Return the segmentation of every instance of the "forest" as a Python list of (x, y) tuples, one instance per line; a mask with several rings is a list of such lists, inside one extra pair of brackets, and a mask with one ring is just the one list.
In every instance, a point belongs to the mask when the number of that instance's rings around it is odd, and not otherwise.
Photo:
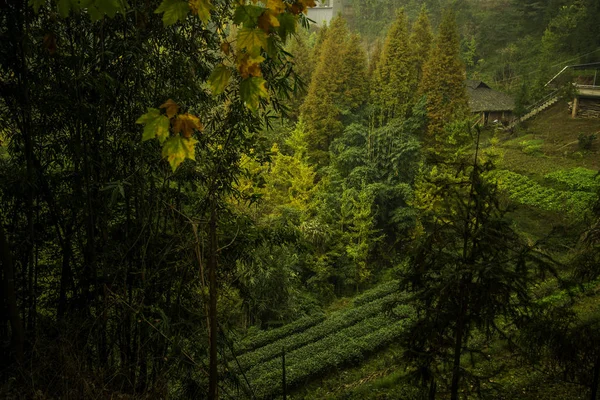
[[(344, 0), (162, 0), (2, 0), (0, 12), (0, 399), (415, 399), (599, 399), (600, 374), (600, 2), (596, 0)], [(337, 11), (327, 22), (310, 19), (316, 7)], [(495, 100), (504, 106), (484, 108)]]

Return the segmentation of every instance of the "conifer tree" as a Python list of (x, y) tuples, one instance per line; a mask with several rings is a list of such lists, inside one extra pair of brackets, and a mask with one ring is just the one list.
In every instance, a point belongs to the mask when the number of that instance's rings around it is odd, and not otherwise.
[(367, 88), (366, 65), (366, 56), (359, 44), (358, 37), (350, 35), (346, 23), (341, 17), (336, 17), (328, 29), (323, 42), (318, 51), (319, 57), (311, 81), (306, 99), (301, 108), (301, 114), (306, 125), (309, 159), (320, 166), (328, 164), (328, 152), (331, 141), (336, 137), (340, 136), (343, 130), (342, 117), (354, 115), (365, 102)]
[(381, 58), (382, 48), (382, 44), (380, 40), (377, 40), (374, 45), (372, 50), (370, 52), (369, 59), (368, 76), (372, 78), (373, 77), (378, 65)]
[(408, 38), (407, 18), (403, 9), (397, 11), (397, 16), (386, 37), (380, 60), (375, 71), (374, 82), (371, 93), (372, 100), (379, 115), (379, 122), (382, 126), (386, 121), (396, 118), (404, 118), (407, 114), (413, 101), (413, 89), (416, 78), (410, 59), (410, 48)]
[(413, 26), (409, 41), (411, 46), (411, 53), (414, 67), (416, 71), (416, 82), (421, 82), (423, 67), (429, 56), (433, 40), (433, 35), (427, 9), (424, 4), (419, 15)]
[(468, 100), (465, 85), (465, 78), (466, 74), (465, 67), (460, 58), (460, 46), (454, 13), (450, 10), (446, 10), (439, 27), (439, 32), (435, 39), (428, 59), (423, 67), (423, 75), (419, 87), (419, 94), (427, 96), (427, 109), (429, 121), (426, 133), (426, 140), (431, 144), (444, 139), (440, 137), (444, 132), (444, 126), (450, 122), (467, 116), (468, 110)]
[(312, 48), (313, 48), (311, 56), (312, 60), (311, 62), (313, 66), (316, 66), (320, 57), (320, 51), (323, 44), (327, 36), (328, 29), (329, 29), (328, 25), (324, 25), (324, 26), (320, 28), (317, 32), (311, 35), (311, 40), (313, 43)]
[(312, 54), (312, 50), (309, 45), (309, 36), (307, 31), (303, 30), (290, 39), (286, 49), (293, 57), (294, 73), (300, 78), (299, 82), (293, 81), (297, 84), (293, 89), (293, 97), (288, 101), (289, 110), (288, 117), (295, 120), (298, 118), (299, 112), (298, 111), (306, 96), (314, 67), (314, 60)]

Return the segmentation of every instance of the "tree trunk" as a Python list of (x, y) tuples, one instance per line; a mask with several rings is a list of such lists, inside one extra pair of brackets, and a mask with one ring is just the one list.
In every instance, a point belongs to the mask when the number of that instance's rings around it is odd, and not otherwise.
[(434, 377), (432, 377), (431, 380), (429, 388), (429, 393), (428, 399), (431, 400), (435, 400), (437, 388), (437, 384)]
[(209, 372), (209, 400), (218, 400), (218, 387), (217, 344), (217, 284), (216, 280), (217, 258), (217, 237), (216, 233), (217, 225), (216, 206), (214, 198), (211, 205), (211, 214), (209, 228), (209, 239), (210, 243), (208, 267), (209, 277), (209, 319), (210, 323), (209, 330), (210, 349)]
[(600, 377), (600, 356), (598, 356), (594, 365), (593, 374), (593, 381), (591, 387), (591, 392), (590, 399), (592, 400), (596, 400), (597, 396), (598, 389)]
[(461, 317), (455, 333), (456, 339), (454, 353), (454, 358), (452, 375), (451, 396), (451, 400), (458, 400), (458, 389), (460, 377), (460, 362), (462, 346), (463, 327), (462, 326), (462, 317)]
[(2, 264), (2, 290), (4, 294), (8, 310), (8, 314), (12, 331), (12, 338), (13, 348), (17, 361), (21, 363), (24, 357), (24, 332), (22, 322), (20, 318), (16, 298), (14, 279), (14, 271), (13, 258), (9, 248), (3, 225), (0, 222), (0, 261)]
[(461, 309), (459, 314), (455, 331), (455, 338), (454, 357), (452, 374), (451, 395), (451, 400), (458, 400), (458, 393), (460, 377), (460, 362), (462, 350), (465, 325), (464, 319), (465, 315), (464, 296), (464, 284), (461, 283), (461, 287), (459, 293), (461, 304)]

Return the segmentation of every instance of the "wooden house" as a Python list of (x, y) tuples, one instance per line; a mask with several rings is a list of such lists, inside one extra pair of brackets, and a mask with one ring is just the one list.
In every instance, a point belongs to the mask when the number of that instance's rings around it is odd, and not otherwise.
[(472, 113), (476, 114), (480, 116), (480, 122), (484, 125), (495, 122), (497, 123), (508, 124), (514, 119), (513, 112), (515, 105), (514, 99), (510, 95), (491, 89), (488, 85), (481, 81), (475, 80), (466, 80), (467, 93), (469, 98), (469, 103)]

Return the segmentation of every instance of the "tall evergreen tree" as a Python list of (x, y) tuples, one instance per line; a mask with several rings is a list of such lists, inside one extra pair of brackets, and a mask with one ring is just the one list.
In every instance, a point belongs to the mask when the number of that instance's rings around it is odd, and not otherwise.
[(333, 20), (331, 25), (328, 29), (319, 51), (319, 59), (314, 70), (306, 99), (301, 108), (301, 113), (306, 125), (309, 159), (320, 166), (328, 164), (328, 152), (330, 143), (335, 137), (339, 137), (343, 130), (343, 117), (352, 117), (361, 107), (365, 101), (367, 88), (366, 65), (366, 55), (360, 46), (356, 36), (351, 36), (344, 20), (341, 16)]
[(380, 40), (377, 40), (374, 44), (372, 50), (370, 51), (369, 58), (368, 76), (373, 78), (378, 65), (381, 58), (382, 48), (382, 44)]
[(409, 41), (411, 46), (411, 50), (412, 58), (417, 77), (416, 82), (420, 82), (422, 77), (423, 67), (429, 56), (433, 40), (433, 34), (426, 6), (423, 6), (419, 15), (413, 26)]
[(404, 118), (407, 114), (413, 101), (413, 87), (416, 80), (416, 75), (411, 62), (408, 35), (408, 23), (405, 13), (403, 9), (397, 12), (396, 18), (387, 34), (380, 59), (376, 69), (371, 94), (372, 100), (379, 115), (379, 123), (383, 125), (387, 121), (396, 118)]
[(445, 11), (429, 57), (423, 68), (423, 74), (418, 93), (427, 97), (427, 109), (429, 121), (426, 133), (427, 140), (431, 145), (440, 140), (439, 136), (443, 134), (445, 125), (454, 120), (460, 119), (467, 115), (468, 109), (468, 100), (465, 85), (465, 79), (466, 73), (464, 64), (460, 61), (460, 46), (454, 13), (449, 9)]
[(293, 88), (293, 95), (289, 102), (289, 111), (288, 116), (292, 119), (297, 119), (299, 115), (299, 109), (306, 96), (312, 73), (314, 69), (314, 59), (312, 55), (312, 50), (309, 45), (309, 35), (307, 31), (303, 30), (290, 39), (286, 49), (293, 57), (292, 61), (294, 66), (294, 73), (300, 78), (299, 81), (293, 82), (297, 85)]

